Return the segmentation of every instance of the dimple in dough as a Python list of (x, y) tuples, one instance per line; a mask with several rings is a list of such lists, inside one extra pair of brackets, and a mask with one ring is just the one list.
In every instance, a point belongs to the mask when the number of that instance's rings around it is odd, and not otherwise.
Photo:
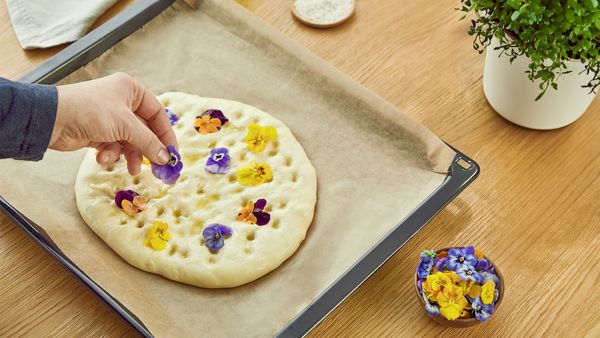
[[(158, 99), (181, 118), (174, 127), (184, 165), (181, 176), (175, 185), (169, 187), (154, 177), (149, 166), (142, 165), (141, 173), (133, 177), (128, 175), (125, 160), (121, 159), (115, 164), (103, 167), (95, 162), (95, 149), (87, 153), (80, 167), (75, 185), (77, 205), (81, 216), (93, 231), (127, 262), (138, 268), (177, 281), (205, 288), (222, 288), (235, 287), (255, 280), (275, 269), (294, 253), (304, 239), (312, 221), (316, 200), (316, 172), (303, 149), (291, 132), (283, 123), (263, 111), (249, 105), (229, 100), (202, 97), (178, 92), (161, 94)], [(273, 181), (257, 186), (241, 186), (236, 179), (236, 170), (251, 161), (266, 162), (273, 170)], [(252, 153), (243, 141), (250, 123), (276, 127), (278, 134), (277, 141), (269, 143), (261, 153)], [(266, 197), (271, 220), (265, 227), (237, 221), (236, 217), (248, 200), (255, 200)], [(199, 133), (193, 128), (194, 117), (209, 109), (221, 109), (229, 121), (219, 132), (205, 135)], [(135, 190), (149, 200), (145, 211), (130, 217), (114, 204), (115, 192), (126, 189)], [(225, 240), (224, 248), (213, 254), (203, 244), (202, 230), (211, 223), (225, 224), (233, 229), (233, 235)], [(157, 251), (143, 245), (147, 230), (154, 221), (165, 221), (173, 235), (165, 250)], [(231, 169), (226, 175), (210, 174), (203, 169), (212, 147), (227, 147), (231, 157)]]

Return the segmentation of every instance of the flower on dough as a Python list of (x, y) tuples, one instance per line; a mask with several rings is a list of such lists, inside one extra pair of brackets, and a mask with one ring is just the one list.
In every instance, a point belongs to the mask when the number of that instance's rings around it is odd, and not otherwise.
[(194, 124), (195, 129), (202, 134), (214, 133), (220, 130), (223, 125), (229, 121), (220, 110), (214, 109), (209, 109), (201, 115), (196, 117)]
[(253, 161), (252, 162), (241, 168), (237, 171), (237, 182), (242, 185), (247, 186), (249, 185), (256, 186), (266, 182), (270, 182), (273, 177), (272, 169), (268, 164), (264, 163), (260, 163)]
[(273, 126), (268, 126), (262, 127), (255, 123), (253, 123), (248, 126), (248, 132), (245, 137), (245, 141), (248, 147), (252, 152), (257, 153), (262, 151), (265, 147), (267, 142), (276, 140), (278, 135), (276, 130)]
[(232, 228), (225, 225), (215, 223), (210, 225), (203, 230), (203, 235), (205, 242), (206, 247), (212, 252), (216, 252), (220, 250), (224, 245), (224, 238), (227, 238), (231, 236), (233, 232)]
[(208, 172), (214, 174), (224, 174), (228, 172), (230, 167), (230, 157), (229, 152), (227, 148), (222, 147), (220, 148), (215, 148), (211, 149), (208, 159), (204, 168)]
[(180, 176), (180, 173), (183, 167), (180, 154), (177, 151), (173, 145), (167, 145), (167, 149), (170, 154), (170, 159), (167, 164), (163, 165), (159, 165), (152, 163), (151, 165), (154, 176), (162, 180), (165, 184), (172, 185), (177, 181)]
[(460, 317), (464, 309), (468, 304), (468, 300), (464, 297), (462, 289), (451, 285), (448, 287), (444, 287), (443, 291), (437, 296), (437, 301), (440, 306), (440, 312), (443, 316), (449, 320), (454, 320)]
[(266, 199), (260, 199), (255, 202), (251, 201), (248, 201), (247, 205), (241, 210), (236, 219), (240, 221), (261, 226), (268, 224), (270, 220), (270, 214), (264, 211), (263, 211), (267, 203)]
[(164, 222), (160, 221), (154, 221), (152, 227), (147, 230), (146, 237), (144, 245), (158, 251), (166, 249), (166, 244), (172, 237), (172, 236), (168, 229), (168, 224)]
[(475, 316), (479, 321), (483, 322), (487, 320), (493, 314), (494, 310), (494, 306), (489, 304), (484, 304), (482, 301), (481, 297), (477, 296), (473, 301), (472, 304), (473, 312)]
[(144, 155), (142, 158), (142, 164), (149, 166), (151, 165), (151, 163)]
[(116, 193), (114, 199), (117, 206), (122, 209), (127, 215), (131, 216), (142, 211), (146, 210), (146, 199), (138, 193), (132, 190), (121, 190)]
[(179, 119), (179, 118), (173, 111), (168, 108), (165, 108), (164, 110), (168, 117), (171, 125), (173, 126), (176, 125)]
[(457, 270), (461, 266), (465, 265), (469, 265), (474, 267), (477, 263), (477, 259), (475, 255), (475, 251), (473, 246), (462, 248), (453, 248), (448, 251), (448, 257), (447, 266), (449, 270)]

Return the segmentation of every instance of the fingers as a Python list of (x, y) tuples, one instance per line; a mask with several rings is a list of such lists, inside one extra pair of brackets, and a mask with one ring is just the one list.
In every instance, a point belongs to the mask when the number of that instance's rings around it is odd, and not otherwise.
[(104, 143), (96, 147), (98, 151), (96, 155), (96, 160), (98, 164), (104, 165), (116, 162), (119, 158), (122, 151), (121, 143), (115, 142), (110, 142), (108, 143)]
[(161, 103), (156, 99), (152, 93), (136, 81), (134, 81), (134, 94), (132, 110), (146, 122), (151, 130), (155, 133), (158, 138), (163, 144), (167, 145), (171, 144), (177, 147), (177, 141), (168, 117)]
[(123, 151), (127, 164), (128, 171), (130, 175), (136, 175), (141, 171), (142, 156), (141, 152), (135, 147), (129, 144), (125, 144), (123, 147)]
[[(131, 145), (137, 148), (137, 152), (142, 154), (154, 163), (164, 165), (169, 161), (170, 155), (164, 145), (152, 131), (141, 121), (134, 115), (129, 113), (124, 115), (127, 116), (119, 129), (122, 139), (126, 141)], [(130, 151), (129, 155), (135, 158), (134, 154)], [(127, 153), (125, 153), (128, 162)], [(141, 155), (139, 160), (141, 164)]]

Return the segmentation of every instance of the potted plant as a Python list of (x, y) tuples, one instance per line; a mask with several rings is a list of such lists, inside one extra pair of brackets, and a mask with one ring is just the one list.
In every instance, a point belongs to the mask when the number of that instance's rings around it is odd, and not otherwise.
[(459, 10), (472, 17), (469, 35), (474, 37), (473, 47), (481, 53), (486, 49), (486, 55), (483, 80), (484, 92), (489, 103), (503, 117), (516, 124), (533, 129), (556, 129), (572, 123), (583, 114), (594, 98), (600, 81), (600, 7), (597, 0), (567, 1), (549, 0), (462, 0)]

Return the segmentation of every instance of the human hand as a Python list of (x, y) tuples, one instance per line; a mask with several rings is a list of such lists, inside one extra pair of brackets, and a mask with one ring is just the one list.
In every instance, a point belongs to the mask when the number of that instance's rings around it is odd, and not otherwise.
[(92, 147), (98, 150), (96, 159), (99, 164), (105, 165), (117, 161), (122, 153), (127, 161), (128, 172), (132, 175), (139, 173), (143, 155), (152, 162), (158, 164), (166, 164), (170, 157), (165, 145), (171, 144), (177, 147), (177, 141), (169, 120), (162, 106), (150, 92), (130, 76), (124, 73), (116, 73), (105, 77), (89, 81), (57, 87), (58, 93), (57, 117), (48, 148), (61, 151), (70, 151), (86, 147)]

